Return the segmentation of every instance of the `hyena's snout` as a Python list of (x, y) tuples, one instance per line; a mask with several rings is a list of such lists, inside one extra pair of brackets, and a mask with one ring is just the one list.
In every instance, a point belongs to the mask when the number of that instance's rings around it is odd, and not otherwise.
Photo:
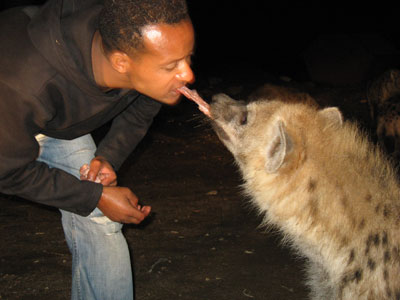
[(217, 94), (212, 97), (212, 102), (210, 108), (214, 121), (223, 124), (229, 124), (234, 127), (236, 126), (240, 126), (245, 124), (247, 120), (247, 109), (245, 101), (238, 101), (231, 98), (225, 94)]
[(212, 125), (217, 134), (222, 141), (229, 147), (226, 143), (234, 143), (236, 140), (238, 135), (242, 128), (247, 122), (247, 107), (245, 101), (237, 101), (231, 98), (225, 94), (217, 94), (212, 97), (212, 102), (210, 106), (211, 115), (213, 116), (212, 121)]

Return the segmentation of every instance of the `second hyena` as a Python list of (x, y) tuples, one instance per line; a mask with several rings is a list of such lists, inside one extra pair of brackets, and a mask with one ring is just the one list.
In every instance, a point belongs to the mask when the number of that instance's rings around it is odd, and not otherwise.
[(236, 101), (224, 94), (215, 95), (211, 106), (212, 124), (220, 139), (233, 154), (243, 176), (245, 190), (261, 213), (265, 214), (265, 223), (277, 226), (296, 251), (307, 258), (309, 262), (307, 272), (312, 299), (375, 299), (400, 299), (400, 188), (393, 169), (384, 156), (358, 129), (356, 125), (343, 120), (340, 111), (336, 108), (318, 109), (309, 105), (283, 102), (278, 100), (266, 101), (259, 100), (247, 103)]
[(398, 160), (400, 159), (400, 70), (396, 69), (389, 69), (372, 81), (367, 88), (367, 97), (372, 119), (375, 123), (378, 142), (389, 155)]

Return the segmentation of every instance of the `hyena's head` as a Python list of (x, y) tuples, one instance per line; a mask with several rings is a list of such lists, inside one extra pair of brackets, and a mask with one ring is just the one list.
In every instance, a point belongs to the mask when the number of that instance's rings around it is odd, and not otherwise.
[(224, 94), (214, 95), (211, 105), (212, 125), (219, 138), (232, 153), (245, 175), (254, 177), (258, 171), (264, 174), (273, 174), (298, 167), (306, 155), (306, 151), (311, 139), (318, 139), (318, 135), (324, 136), (324, 129), (342, 125), (342, 116), (337, 108), (328, 108), (321, 110), (305, 104), (287, 103), (275, 100), (260, 100), (247, 103), (243, 101), (237, 101)]

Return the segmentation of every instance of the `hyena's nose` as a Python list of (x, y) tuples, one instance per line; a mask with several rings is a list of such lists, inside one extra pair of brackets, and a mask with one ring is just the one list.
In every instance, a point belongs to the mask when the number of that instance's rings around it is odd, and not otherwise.
[(210, 106), (211, 110), (211, 115), (212, 113), (214, 117), (222, 116), (220, 115), (226, 115), (227, 111), (231, 111), (232, 106), (230, 106), (237, 102), (224, 93), (220, 93), (212, 96), (212, 101)]

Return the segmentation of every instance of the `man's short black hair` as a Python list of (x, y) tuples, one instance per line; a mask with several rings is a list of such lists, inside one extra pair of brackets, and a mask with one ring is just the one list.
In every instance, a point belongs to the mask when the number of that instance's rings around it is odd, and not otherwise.
[(150, 25), (161, 24), (176, 24), (186, 20), (190, 20), (188, 13), (187, 5), (185, 0), (105, 0), (104, 5), (99, 18), (99, 31), (102, 37), (104, 50), (108, 52), (115, 50), (119, 50), (129, 54), (136, 50), (140, 50), (143, 46), (142, 31), (143, 27)]

